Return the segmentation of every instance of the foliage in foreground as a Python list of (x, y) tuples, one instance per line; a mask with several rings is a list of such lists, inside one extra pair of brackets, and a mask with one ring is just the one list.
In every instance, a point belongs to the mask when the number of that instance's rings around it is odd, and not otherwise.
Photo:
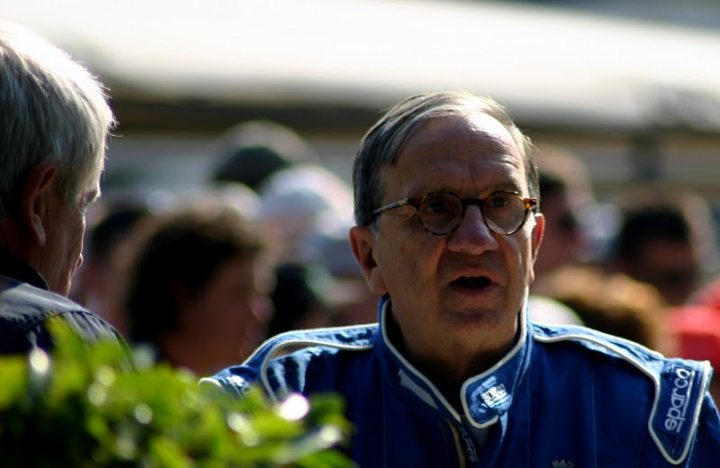
[(257, 391), (250, 391), (246, 398), (239, 399), (209, 385), (198, 385), (195, 375), (153, 363), (139, 351), (128, 357), (128, 351), (113, 343), (103, 342), (89, 347), (59, 321), (52, 324), (58, 347), (51, 357), (38, 349), (27, 356), (0, 357), (0, 453), (4, 467), (93, 467), (102, 466), (125, 467), (268, 467), (272, 466), (335, 467), (352, 466), (347, 458), (334, 448), (348, 438), (349, 425), (342, 415), (342, 402), (338, 397), (324, 396), (308, 400), (296, 394), (278, 404), (271, 404)]

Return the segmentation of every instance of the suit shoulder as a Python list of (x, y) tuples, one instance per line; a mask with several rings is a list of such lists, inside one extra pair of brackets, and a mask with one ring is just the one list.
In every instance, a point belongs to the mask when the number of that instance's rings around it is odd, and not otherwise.
[(343, 327), (336, 327), (293, 331), (282, 333), (267, 340), (241, 365), (227, 368), (209, 379), (205, 379), (203, 383), (211, 383), (239, 394), (243, 394), (249, 386), (257, 382), (261, 383), (267, 393), (274, 398), (281, 396), (287, 389), (297, 386), (291, 381), (304, 379), (304, 372), (313, 364), (330, 359), (339, 354), (365, 352), (372, 350), (378, 333), (377, 324)]
[(664, 458), (672, 464), (680, 464), (686, 459), (696, 437), (702, 408), (707, 396), (712, 372), (709, 362), (666, 357), (659, 353), (633, 342), (584, 327), (578, 326), (559, 326), (531, 324), (531, 335), (534, 343), (549, 351), (554, 347), (563, 344), (570, 344), (572, 352), (582, 359), (588, 358), (586, 363), (600, 362), (604, 359), (625, 361), (639, 379), (645, 379), (651, 383), (653, 403), (648, 419), (648, 429), (653, 440)]
[(530, 327), (531, 336), (535, 343), (550, 348), (557, 344), (571, 344), (577, 348), (580, 353), (586, 353), (614, 358), (619, 358), (629, 361), (637, 360), (647, 366), (653, 367), (657, 363), (666, 359), (662, 354), (632, 341), (616, 336), (604, 333), (587, 327), (574, 325), (552, 325), (532, 323)]

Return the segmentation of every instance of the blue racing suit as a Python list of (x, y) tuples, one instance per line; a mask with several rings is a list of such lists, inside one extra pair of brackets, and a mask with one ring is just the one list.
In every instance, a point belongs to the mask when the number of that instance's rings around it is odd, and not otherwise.
[(490, 369), (465, 381), (461, 389), (462, 408), (454, 408), (430, 381), (404, 358), (388, 337), (388, 326), (393, 326), (390, 301), (384, 298), (379, 305), (379, 324), (288, 332), (267, 340), (244, 364), (224, 370), (205, 380), (240, 394), (257, 381), (272, 398), (281, 399), (294, 391), (307, 395), (319, 392), (339, 393), (346, 399), (346, 414), (356, 429), (347, 452), (362, 467), (544, 467), (553, 468), (690, 466), (705, 467), (720, 466), (720, 417), (707, 390), (712, 373), (709, 363), (664, 357), (637, 344), (582, 327), (530, 324), (523, 311), (516, 345)]

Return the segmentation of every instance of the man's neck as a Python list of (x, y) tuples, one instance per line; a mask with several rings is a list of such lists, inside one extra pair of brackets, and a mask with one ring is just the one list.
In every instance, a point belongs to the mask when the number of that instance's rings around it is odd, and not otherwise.
[[(487, 370), (496, 364), (510, 351), (517, 341), (518, 336), (505, 346), (492, 352), (482, 351), (472, 355), (459, 352), (444, 356), (421, 355), (413, 352), (406, 346), (399, 328), (393, 319), (390, 313), (384, 318), (388, 337), (397, 350), (417, 369), (434, 384), (450, 404), (457, 409), (461, 409), (461, 398), (460, 391), (464, 383), (469, 379)], [(521, 327), (518, 327), (519, 335)]]
[(30, 265), (22, 260), (0, 245), (0, 274), (25, 283), (28, 283), (36, 287), (47, 290), (48, 286), (46, 280)]

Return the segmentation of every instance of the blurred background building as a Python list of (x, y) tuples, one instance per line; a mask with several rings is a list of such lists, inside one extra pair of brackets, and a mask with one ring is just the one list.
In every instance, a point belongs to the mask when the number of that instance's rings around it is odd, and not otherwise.
[(348, 181), (351, 161), (360, 136), (385, 108), (405, 96), (422, 91), (460, 88), (490, 95), (507, 106), (520, 125), (539, 143), (563, 146), (578, 155), (588, 166), (597, 199), (602, 201), (629, 185), (660, 184), (668, 189), (691, 188), (708, 198), (717, 212), (720, 203), (720, 4), (715, 1), (534, 1), (326, 0), (127, 0), (119, 1), (77, 0), (0, 0), (0, 17), (26, 25), (88, 64), (108, 87), (120, 124), (110, 144), (105, 193), (135, 187), (183, 191), (205, 182), (216, 162), (221, 134), (239, 122), (256, 118), (274, 121), (294, 129), (316, 149), (323, 164)]

